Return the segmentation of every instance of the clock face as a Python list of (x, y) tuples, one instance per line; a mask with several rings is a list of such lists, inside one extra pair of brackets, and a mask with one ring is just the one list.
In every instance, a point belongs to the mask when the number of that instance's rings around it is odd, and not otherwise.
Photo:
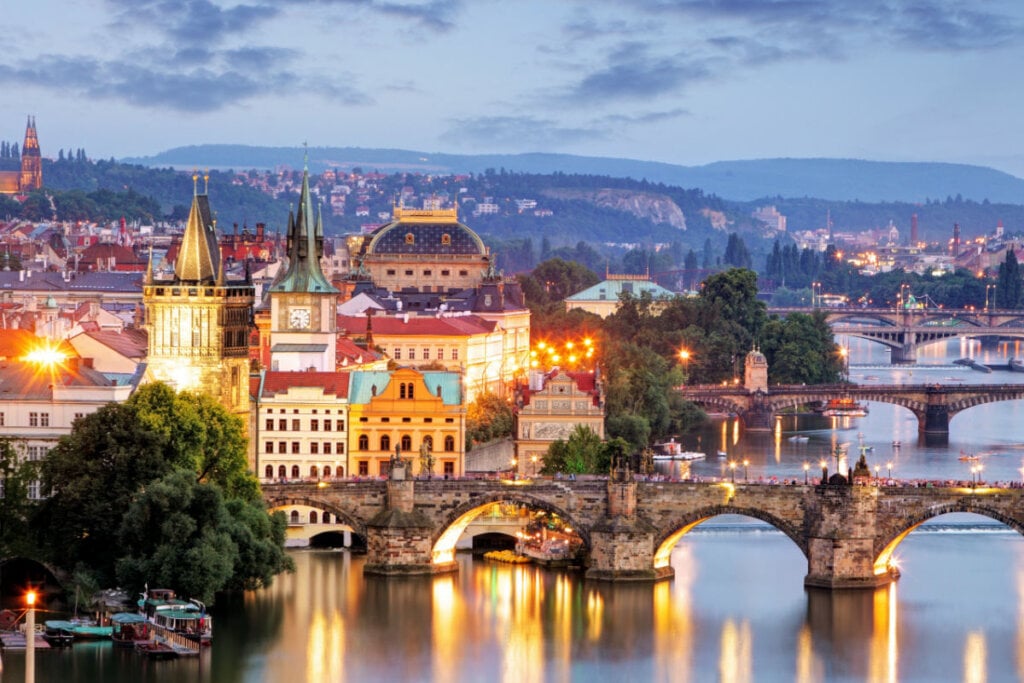
[(307, 309), (301, 308), (291, 309), (289, 316), (289, 324), (292, 329), (305, 329), (309, 327), (311, 318), (310, 311)]

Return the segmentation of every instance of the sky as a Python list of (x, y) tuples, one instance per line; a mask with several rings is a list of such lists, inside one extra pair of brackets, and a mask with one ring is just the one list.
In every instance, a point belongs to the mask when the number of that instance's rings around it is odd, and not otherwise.
[(373, 147), (456, 153), (556, 152), (698, 165), (720, 160), (780, 157), (835, 157), (901, 161), (944, 161), (989, 166), (1024, 177), (1021, 112), (1024, 107), (1024, 3), (1017, 0), (135, 0), (34, 0), (3, 3), (4, 47), (0, 59), (0, 139), (21, 141), (27, 115), (35, 115), (43, 155), (56, 157), (58, 149), (83, 148), (93, 158), (146, 156), (179, 146), (209, 143)]

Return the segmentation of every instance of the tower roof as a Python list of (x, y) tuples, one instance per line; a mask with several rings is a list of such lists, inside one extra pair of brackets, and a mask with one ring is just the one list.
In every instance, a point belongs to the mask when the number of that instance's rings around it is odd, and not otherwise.
[(214, 222), (207, 195), (195, 193), (178, 257), (175, 263), (175, 279), (182, 282), (214, 283), (219, 275), (220, 257)]
[(270, 287), (270, 292), (338, 293), (321, 271), (319, 260), (323, 252), (322, 222), (318, 214), (314, 220), (313, 204), (309, 187), (308, 168), (303, 171), (302, 186), (297, 214), (289, 214), (287, 238), (288, 266), (284, 276)]

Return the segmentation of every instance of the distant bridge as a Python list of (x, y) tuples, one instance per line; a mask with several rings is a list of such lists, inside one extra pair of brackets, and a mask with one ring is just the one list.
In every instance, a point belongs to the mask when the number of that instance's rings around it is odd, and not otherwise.
[(773, 428), (775, 415), (782, 411), (840, 398), (888, 403), (908, 408), (918, 419), (919, 432), (923, 434), (948, 434), (950, 420), (959, 413), (973, 407), (995, 402), (1024, 399), (1024, 385), (1001, 384), (995, 385), (859, 385), (846, 383), (827, 385), (770, 385), (767, 391), (751, 391), (742, 386), (704, 385), (682, 387), (683, 398), (718, 412), (736, 413), (742, 420), (746, 428), (753, 431), (765, 431)]
[(790, 307), (769, 308), (768, 313), (783, 316), (796, 312), (805, 313), (823, 311), (834, 333), (867, 339), (890, 347), (892, 363), (897, 364), (915, 364), (917, 348), (955, 338), (999, 337), (1024, 339), (1024, 310), (1012, 309), (960, 310), (936, 308), (862, 308), (848, 307), (822, 308)]

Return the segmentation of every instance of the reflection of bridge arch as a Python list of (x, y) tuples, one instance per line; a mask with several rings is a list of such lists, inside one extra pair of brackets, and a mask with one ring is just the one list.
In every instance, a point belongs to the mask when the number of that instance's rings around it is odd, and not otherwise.
[(591, 545), (588, 526), (572, 514), (561, 507), (541, 498), (516, 490), (505, 490), (478, 496), (448, 512), (432, 538), (432, 560), (434, 564), (442, 564), (454, 561), (455, 544), (472, 521), (486, 508), (495, 503), (513, 504), (554, 514), (567, 521), (575, 534), (580, 537), (588, 551)]
[(661, 530), (655, 541), (654, 565), (656, 569), (669, 566), (672, 550), (684, 536), (701, 523), (720, 515), (742, 515), (763, 521), (780, 531), (793, 541), (806, 558), (808, 553), (806, 540), (802, 531), (767, 511), (755, 508), (747, 508), (730, 505), (713, 505), (688, 512), (672, 522), (671, 525)]
[(904, 528), (893, 531), (878, 539), (882, 547), (875, 559), (874, 563), (876, 570), (880, 567), (888, 566), (892, 556), (896, 549), (908, 536), (925, 522), (943, 515), (953, 513), (972, 513), (995, 520), (1024, 535), (1024, 523), (1006, 515), (999, 511), (969, 498), (963, 498), (926, 508), (912, 513), (901, 520)]
[(279, 495), (266, 498), (269, 511), (283, 510), (290, 506), (305, 506), (331, 513), (333, 517), (341, 523), (349, 526), (354, 533), (364, 538), (367, 538), (366, 522), (343, 508), (326, 501), (300, 495)]

